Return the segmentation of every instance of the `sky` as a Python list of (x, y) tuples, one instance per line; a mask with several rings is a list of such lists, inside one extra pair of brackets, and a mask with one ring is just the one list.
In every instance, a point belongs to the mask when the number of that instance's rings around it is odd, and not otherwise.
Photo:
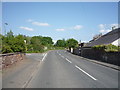
[[(79, 41), (85, 41), (83, 42), (89, 41), (97, 34), (103, 33), (104, 34), (110, 31), (112, 26), (117, 26), (118, 20), (118, 3), (116, 2), (3, 2), (2, 5), (2, 16), (3, 30), (3, 34), (4, 32), (5, 28), (7, 33), (11, 29), (15, 35), (22, 34), (28, 36), (36, 36), (40, 35), (42, 36), (46, 36), (53, 37), (51, 38), (55, 41), (59, 39), (66, 39), (73, 38)], [(5, 23), (8, 23), (8, 25), (3, 24)]]

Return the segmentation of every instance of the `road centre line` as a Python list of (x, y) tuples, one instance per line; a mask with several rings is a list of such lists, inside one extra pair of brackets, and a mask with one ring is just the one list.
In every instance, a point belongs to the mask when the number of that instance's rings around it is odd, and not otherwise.
[(75, 66), (75, 67), (87, 75), (94, 80), (98, 80), (86, 72), (76, 65)]
[[(75, 67), (81, 71), (94, 80), (98, 80), (92, 76), (79, 67), (80, 66), (75, 65)], [(71, 61), (60, 54), (59, 55), (63, 58), (65, 58), (69, 63), (73, 63)]]
[(65, 58), (69, 63), (73, 63), (72, 62), (60, 54), (59, 55), (63, 58)]
[(66, 59), (69, 63), (73, 63), (71, 61), (66, 58)]
[[(31, 80), (33, 79), (34, 75), (38, 72), (40, 64), (40, 63), (36, 66), (36, 70), (33, 71), (33, 74), (32, 72), (28, 80), (23, 84), (22, 88), (26, 88)], [(45, 56), (42, 58), (42, 62), (44, 60), (47, 55), (47, 53), (42, 54)]]
[(47, 55), (47, 53), (45, 53), (43, 58), (42, 59), (43, 62), (44, 60)]

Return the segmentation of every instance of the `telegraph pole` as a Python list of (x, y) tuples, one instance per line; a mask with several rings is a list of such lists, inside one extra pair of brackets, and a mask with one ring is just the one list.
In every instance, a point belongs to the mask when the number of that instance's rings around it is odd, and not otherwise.
[(5, 25), (8, 25), (8, 23), (4, 23), (4, 32), (5, 36), (6, 34), (6, 26)]

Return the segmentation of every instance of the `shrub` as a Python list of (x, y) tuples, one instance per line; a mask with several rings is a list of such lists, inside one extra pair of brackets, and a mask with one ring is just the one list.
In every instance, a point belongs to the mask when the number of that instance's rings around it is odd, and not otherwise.
[(98, 50), (103, 50), (107, 52), (120, 52), (120, 47), (119, 46), (115, 46), (115, 45), (110, 44), (108, 45), (96, 45), (91, 48)]

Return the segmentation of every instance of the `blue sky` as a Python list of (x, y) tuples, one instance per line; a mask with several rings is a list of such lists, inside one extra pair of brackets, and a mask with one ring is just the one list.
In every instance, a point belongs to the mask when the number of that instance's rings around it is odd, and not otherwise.
[(42, 36), (48, 36), (52, 37), (54, 41), (65, 38), (65, 39), (72, 38), (73, 38), (79, 41), (79, 40), (84, 41), (90, 41), (94, 35), (101, 33), (105, 34), (106, 33), (110, 31), (112, 26), (117, 25), (118, 21), (118, 3), (116, 2), (70, 2), (24, 2), (4, 2), (2, 5), (2, 15), (3, 23), (7, 23), (9, 24), (4, 27), (6, 27), (6, 31), (8, 31), (11, 29), (14, 33), (15, 35), (20, 34), (26, 35), (29, 36), (41, 35)]

